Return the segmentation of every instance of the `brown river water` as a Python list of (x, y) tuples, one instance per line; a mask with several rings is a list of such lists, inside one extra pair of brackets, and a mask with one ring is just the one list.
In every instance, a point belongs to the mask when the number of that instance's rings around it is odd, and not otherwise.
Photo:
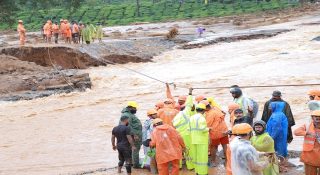
[[(165, 85), (121, 68), (119, 65), (112, 66), (91, 68), (82, 71), (89, 73), (93, 83), (93, 88), (83, 93), (76, 92), (67, 94), (62, 94), (29, 101), (7, 102), (0, 102), (0, 174), (49, 174), (72, 174), (102, 168), (111, 168), (117, 165), (117, 152), (113, 151), (110, 142), (112, 128), (118, 123), (120, 112), (128, 100), (136, 100), (140, 105), (137, 115), (143, 122), (146, 118), (146, 110), (153, 107), (156, 102), (165, 98)], [(271, 38), (219, 44), (190, 50), (173, 49), (158, 56), (150, 63), (131, 63), (126, 66), (168, 82), (174, 82), (180, 86), (195, 87), (229, 86), (234, 84), (243, 85), (296, 84), (311, 83), (319, 83), (320, 66), (320, 42), (310, 40), (320, 35), (319, 25), (297, 25), (298, 22), (272, 26), (268, 28), (283, 27), (291, 27), (297, 29)], [(313, 88), (320, 88), (320, 86), (315, 87), (298, 87), (258, 88), (243, 89), (245, 93), (260, 103), (260, 115), (264, 102), (270, 98), (272, 91), (276, 89), (283, 92), (283, 98), (290, 103), (298, 126), (310, 120), (307, 104), (307, 91)], [(217, 90), (194, 90), (195, 95), (202, 94), (215, 97), (225, 110), (228, 104), (232, 99), (226, 88)], [(294, 150), (302, 150), (302, 138), (295, 138), (289, 149)], [(186, 89), (178, 88), (172, 91), (175, 96), (189, 93)], [(113, 171), (100, 174), (117, 174)], [(319, 17), (313, 17), (312, 20), (319, 20)], [(143, 171), (136, 174), (148, 174)]]

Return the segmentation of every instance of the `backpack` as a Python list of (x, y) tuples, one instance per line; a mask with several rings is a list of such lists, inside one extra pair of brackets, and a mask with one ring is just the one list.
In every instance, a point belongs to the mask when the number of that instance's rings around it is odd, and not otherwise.
[(249, 99), (251, 102), (253, 106), (253, 118), (256, 118), (259, 110), (259, 104), (254, 100), (250, 98)]

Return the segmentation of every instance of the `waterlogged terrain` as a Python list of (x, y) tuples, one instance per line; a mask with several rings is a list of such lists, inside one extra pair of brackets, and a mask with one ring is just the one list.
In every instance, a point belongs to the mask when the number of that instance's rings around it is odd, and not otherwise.
[[(93, 87), (85, 92), (71, 92), (28, 101), (6, 102), (0, 102), (0, 131), (1, 135), (0, 144), (0, 174), (80, 174), (84, 172), (112, 168), (101, 172), (91, 172), (97, 174), (117, 174), (113, 167), (117, 166), (117, 152), (113, 151), (110, 142), (112, 128), (118, 123), (120, 112), (128, 100), (136, 100), (140, 106), (137, 115), (143, 122), (146, 118), (146, 110), (153, 107), (156, 102), (165, 98), (165, 85), (122, 68), (122, 65), (109, 65), (78, 70), (82, 73), (89, 73)], [(181, 49), (175, 49), (165, 52), (154, 58), (153, 62), (141, 63), (129, 63), (125, 66), (165, 81), (177, 83), (177, 88), (172, 91), (175, 96), (187, 94), (188, 90), (180, 87), (204, 87), (227, 86), (237, 84), (241, 86), (250, 85), (265, 85), (288, 84), (320, 83), (318, 79), (320, 73), (320, 42), (310, 40), (320, 35), (318, 25), (300, 25), (303, 23), (320, 21), (320, 16), (312, 16), (291, 22), (258, 28), (257, 30), (286, 29), (294, 30), (268, 38), (231, 42), (223, 42), (199, 48), (185, 50)], [(272, 91), (276, 89), (283, 92), (283, 98), (290, 103), (298, 126), (310, 120), (307, 104), (307, 90), (314, 88), (320, 88), (320, 86), (308, 87), (250, 88), (244, 89), (245, 93), (260, 103), (260, 115), (264, 102), (270, 98)], [(195, 95), (201, 94), (214, 97), (222, 106), (224, 110), (232, 99), (227, 89), (213, 89), (211, 90), (194, 90)], [(288, 147), (292, 150), (302, 150), (302, 138), (296, 138)], [(224, 170), (221, 164), (219, 168), (210, 170), (221, 174)], [(210, 40), (211, 36), (207, 34), (202, 40)], [(135, 174), (148, 174), (145, 170)], [(213, 35), (226, 35), (222, 32)]]

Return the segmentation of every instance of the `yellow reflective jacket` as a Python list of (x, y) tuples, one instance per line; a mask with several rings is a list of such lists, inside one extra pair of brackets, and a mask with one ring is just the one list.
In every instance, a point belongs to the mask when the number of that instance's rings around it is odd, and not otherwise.
[(204, 116), (201, 114), (200, 113), (193, 115), (190, 119), (190, 131), (192, 144), (208, 144), (209, 133), (209, 129), (207, 126), (206, 120)]

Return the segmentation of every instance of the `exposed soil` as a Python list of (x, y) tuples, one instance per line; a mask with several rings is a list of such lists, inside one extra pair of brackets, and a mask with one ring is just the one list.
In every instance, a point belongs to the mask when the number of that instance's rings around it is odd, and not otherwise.
[(53, 47), (37, 47), (28, 46), (24, 47), (12, 47), (1, 49), (0, 53), (13, 56), (23, 61), (33, 62), (37, 64), (42, 66), (51, 67), (55, 65), (59, 66), (64, 69), (83, 69), (91, 66), (95, 66), (102, 65), (102, 63), (96, 60), (92, 59), (92, 57), (86, 53), (82, 53), (79, 51), (73, 48), (57, 46)]
[[(55, 69), (50, 63), (46, 66), (32, 62), (23, 61), (16, 57), (6, 55), (1, 57), (1, 98), (31, 99), (35, 95), (41, 95), (46, 96), (46, 92), (53, 94), (61, 92), (66, 88), (70, 87), (68, 83), (78, 79), (76, 75), (83, 75), (80, 82), (89, 82), (88, 73), (92, 84), (92, 89), (80, 93), (76, 91), (68, 94), (63, 93), (33, 100), (13, 102), (0, 102), (0, 133), (8, 133), (2, 135), (0, 145), (0, 174), (76, 174), (113, 175), (117, 174), (114, 168), (117, 164), (117, 152), (112, 150), (110, 140), (113, 127), (118, 124), (122, 109), (128, 100), (136, 100), (140, 105), (137, 115), (142, 122), (146, 119), (146, 111), (154, 106), (157, 101), (165, 99), (165, 85), (123, 69), (118, 65), (113, 65), (74, 69), (64, 68), (58, 65), (59, 61), (54, 61)], [(263, 22), (263, 16), (256, 16), (252, 15), (239, 25), (226, 18), (219, 18), (221, 23), (206, 25), (206, 31), (202, 38), (198, 38), (195, 28), (204, 24), (195, 25), (190, 21), (154, 24), (145, 24), (141, 26), (125, 26), (109, 28), (111, 32), (118, 29), (122, 37), (104, 38), (102, 43), (95, 42), (89, 45), (48, 45), (59, 47), (68, 47), (89, 55), (95, 64), (103, 65), (101, 60), (124, 62), (123, 58), (144, 63), (129, 63), (125, 66), (164, 81), (187, 87), (204, 87), (238, 85), (300, 84), (317, 83), (320, 74), (319, 63), (319, 41), (310, 41), (319, 35), (319, 27), (315, 25), (299, 25), (303, 23), (313, 23), (320, 20), (319, 14), (312, 16), (305, 16), (298, 19), (290, 18), (283, 19), (285, 23), (269, 14), (267, 23)], [(308, 87), (277, 87), (283, 94), (283, 98), (291, 105), (297, 125), (293, 129), (309, 121), (309, 111), (306, 104), (308, 97), (306, 92), (319, 86)], [(185, 50), (181, 49), (169, 49), (186, 44), (204, 43), (215, 38), (232, 36), (255, 31), (271, 31), (275, 29), (286, 29), (291, 31), (272, 37), (234, 42), (222, 42), (218, 44), (199, 48)], [(194, 95), (213, 96), (221, 105), (225, 112), (232, 99), (228, 89), (206, 90), (194, 90)], [(274, 88), (248, 88), (243, 91), (259, 103), (261, 114), (264, 103), (268, 100)], [(12, 35), (0, 35), (0, 41), (8, 47), (17, 48), (18, 42), (16, 33)], [(180, 35), (170, 41), (163, 39), (167, 31), (174, 26), (178, 28)], [(294, 137), (293, 141), (289, 146), (289, 150), (302, 150), (303, 137)], [(38, 43), (31, 38), (27, 43), (26, 47), (43, 47), (44, 52), (47, 45)], [(187, 94), (189, 90), (178, 88), (171, 91), (175, 97)], [(252, 21), (252, 26), (273, 23), (274, 25), (245, 30), (248, 21)], [(224, 169), (222, 164), (210, 174), (224, 174)], [(75, 61), (66, 62), (71, 67), (81, 67)], [(297, 171), (293, 168), (289, 175), (302, 175), (301, 171)], [(142, 175), (150, 174), (146, 171), (134, 170), (135, 174)], [(302, 12), (294, 11), (287, 14), (293, 16), (305, 14)], [(128, 27), (135, 31), (128, 35)], [(186, 175), (195, 173), (183, 171)], [(83, 66), (92, 64), (83, 62)], [(72, 88), (65, 91), (72, 92)], [(229, 121), (228, 115), (225, 122)]]
[(7, 82), (2, 84), (0, 87), (0, 100), (9, 101), (24, 100), (28, 100), (41, 97), (48, 96), (53, 94), (62, 93), (67, 93), (76, 90), (83, 91), (87, 88), (91, 88), (91, 82), (88, 73), (81, 73), (76, 70), (58, 70), (51, 67), (44, 67), (31, 62), (26, 61), (22, 61), (15, 57), (4, 55), (0, 55), (1, 64), (0, 65), (0, 82)]

